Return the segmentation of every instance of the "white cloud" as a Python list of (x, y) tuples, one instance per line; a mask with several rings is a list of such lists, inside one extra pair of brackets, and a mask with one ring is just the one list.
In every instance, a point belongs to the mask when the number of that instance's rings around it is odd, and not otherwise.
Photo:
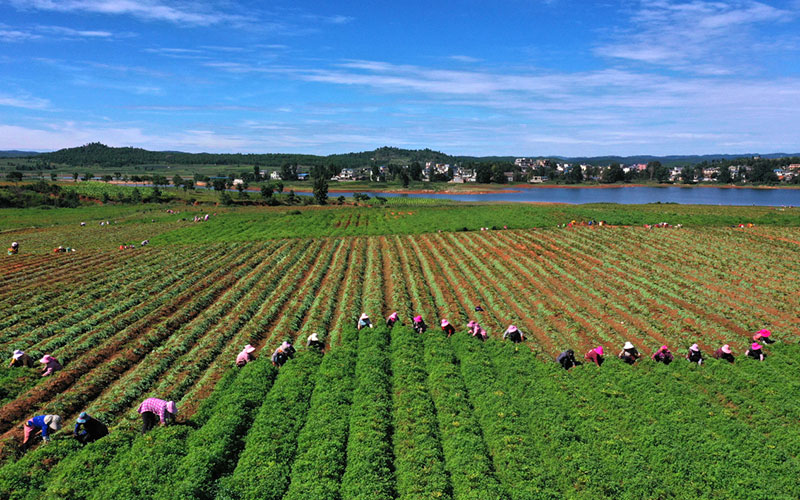
[(595, 49), (596, 54), (604, 57), (638, 63), (643, 63), (708, 75), (725, 74), (731, 72), (731, 64), (747, 64), (755, 47), (755, 40), (750, 31), (758, 25), (768, 23), (775, 24), (790, 20), (798, 15), (796, 11), (776, 8), (761, 2), (746, 0), (713, 1), (697, 0), (642, 0), (624, 28), (611, 35), (611, 41), (598, 45)]
[(162, 21), (185, 25), (209, 26), (232, 20), (240, 20), (241, 16), (236, 16), (208, 9), (199, 3), (190, 4), (173, 2), (173, 6), (169, 3), (155, 0), (12, 0), (11, 3), (21, 9), (30, 9), (63, 12), (81, 12), (111, 15), (128, 15), (146, 20)]
[(449, 59), (460, 62), (467, 63), (476, 63), (481, 62), (481, 59), (465, 55), (450, 55)]
[(0, 106), (5, 106), (12, 107), (35, 110), (44, 110), (50, 108), (50, 102), (46, 99), (37, 98), (25, 95), (17, 96), (9, 96), (0, 94)]

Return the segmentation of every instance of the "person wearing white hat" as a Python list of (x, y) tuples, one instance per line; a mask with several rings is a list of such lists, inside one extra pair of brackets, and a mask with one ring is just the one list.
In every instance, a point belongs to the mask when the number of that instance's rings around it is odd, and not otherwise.
[(60, 430), (62, 426), (62, 418), (58, 415), (39, 415), (33, 417), (26, 422), (24, 426), (24, 431), (23, 448), (26, 449), (31, 440), (37, 433), (41, 432), (41, 435), (44, 442), (49, 442), (50, 438), (50, 432)]
[(19, 248), (19, 244), (15, 241), (16, 242), (12, 242), (11, 246), (8, 250), (8, 255), (14, 255), (18, 253)]
[(357, 328), (359, 330), (366, 327), (373, 328), (373, 324), (372, 326), (369, 316), (365, 313), (362, 313), (358, 321)]
[(703, 360), (702, 354), (699, 347), (696, 343), (689, 347), (689, 351), (686, 357), (689, 361), (693, 363), (697, 363), (697, 364), (702, 366)]
[(642, 356), (631, 342), (625, 342), (623, 348), (618, 355), (618, 358), (628, 364), (632, 365)]
[(314, 332), (310, 334), (307, 338), (307, 348), (315, 348), (322, 352), (324, 351), (325, 344), (319, 339), (318, 334)]
[(20, 367), (24, 367), (33, 368), (34, 364), (33, 359), (22, 350), (15, 350), (12, 355), (11, 361), (8, 368)]
[(239, 367), (243, 367), (249, 362), (253, 361), (256, 359), (252, 354), (256, 349), (248, 343), (238, 355), (236, 359), (236, 365)]

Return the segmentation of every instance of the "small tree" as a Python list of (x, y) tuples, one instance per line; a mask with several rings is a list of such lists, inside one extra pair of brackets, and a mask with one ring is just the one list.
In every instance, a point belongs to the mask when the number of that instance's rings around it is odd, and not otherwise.
[(254, 179), (256, 182), (261, 180), (260, 168), (258, 165), (254, 165), (253, 170), (253, 175)]
[(131, 193), (131, 202), (137, 204), (141, 203), (142, 201), (142, 197), (141, 193), (138, 189), (138, 188), (134, 187)]
[(273, 191), (273, 187), (270, 183), (266, 183), (261, 186), (261, 195), (264, 200), (271, 199), (273, 195), (274, 189)]
[(224, 205), (229, 206), (234, 204), (234, 202), (230, 195), (229, 196), (228, 192), (224, 190), (220, 192), (220, 203)]
[(275, 189), (278, 193), (282, 194), (284, 190), (284, 185), (282, 181), (277, 181), (277, 183), (275, 185)]
[(103, 191), (101, 200), (103, 204), (107, 204), (110, 200), (110, 197), (107, 192)]
[(158, 186), (157, 185), (153, 187), (151, 197), (154, 202), (160, 202), (161, 200), (162, 193)]
[(109, 182), (113, 180), (113, 177), (110, 175), (107, 174), (103, 176), (102, 179), (103, 182)]
[(327, 171), (324, 167), (314, 168), (313, 175), (314, 173), (313, 184), (313, 195), (316, 203), (320, 205), (324, 205), (327, 203), (328, 195), (328, 182), (326, 177)]
[(8, 173), (6, 177), (9, 181), (16, 182), (14, 183), (21, 181), (23, 177), (22, 173), (17, 171), (13, 171)]
[(93, 174), (90, 172), (85, 172), (82, 178), (83, 181), (87, 181), (92, 179), (93, 178)]
[(73, 172), (72, 177), (73, 177), (73, 181), (77, 181), (79, 177), (79, 173), (77, 172)]
[(244, 197), (244, 190), (245, 188), (244, 183), (238, 183), (236, 186), (239, 193), (239, 197), (242, 198)]
[(293, 190), (290, 190), (287, 199), (287, 203), (291, 205), (296, 203), (299, 201), (298, 198)]
[(183, 184), (183, 180), (181, 176), (177, 174), (175, 174), (172, 179), (173, 186), (177, 188)]
[(57, 174), (53, 172), (53, 173), (50, 174), (51, 180), (51, 181), (55, 182), (57, 179)]
[(194, 180), (192, 179), (187, 179), (182, 182), (182, 186), (185, 193), (188, 190), (194, 190)]

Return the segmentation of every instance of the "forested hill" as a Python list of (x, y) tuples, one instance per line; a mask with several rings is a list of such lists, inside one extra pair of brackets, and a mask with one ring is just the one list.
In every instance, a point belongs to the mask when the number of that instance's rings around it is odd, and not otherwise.
[[(382, 147), (371, 151), (357, 152), (324, 156), (304, 154), (283, 154), (279, 153), (259, 154), (188, 153), (175, 151), (151, 151), (139, 148), (125, 147), (109, 147), (100, 143), (91, 143), (80, 147), (70, 148), (48, 153), (0, 152), (0, 156), (7, 153), (11, 156), (34, 156), (42, 161), (79, 167), (97, 166), (107, 168), (135, 165), (254, 165), (277, 168), (289, 163), (303, 166), (334, 165), (341, 168), (350, 167), (362, 167), (372, 163), (404, 165), (415, 162), (454, 163), (480, 162), (485, 163), (506, 163), (515, 161), (513, 156), (491, 156), (485, 157), (455, 156), (429, 149), (413, 150), (391, 147)], [(584, 163), (595, 165), (646, 163), (653, 161), (659, 161), (666, 166), (681, 164), (688, 165), (721, 160), (732, 160), (738, 158), (748, 158), (759, 155), (748, 154), (730, 155), (649, 156), (553, 157), (534, 157), (555, 159), (575, 163)], [(777, 153), (760, 155), (764, 159), (779, 158), (798, 155)]]

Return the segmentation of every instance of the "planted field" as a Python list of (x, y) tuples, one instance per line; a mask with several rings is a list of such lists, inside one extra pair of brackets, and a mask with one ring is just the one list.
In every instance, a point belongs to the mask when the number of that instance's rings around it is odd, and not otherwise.
[[(589, 227), (433, 233), (436, 208), (420, 208), (425, 217), (404, 223), (387, 209), (347, 208), (266, 216), (240, 211), (200, 224), (181, 227), (179, 221), (119, 223), (118, 234), (138, 237), (149, 228), (162, 227), (152, 245), (127, 252), (104, 249), (105, 236), (88, 237), (80, 252), (56, 255), (32, 252), (5, 259), (0, 272), (0, 351), (25, 350), (36, 359), (48, 352), (61, 361), (65, 369), (44, 380), (34, 370), (0, 367), (0, 498), (256, 498), (295, 499), (784, 498), (799, 498), (800, 405), (797, 401), (800, 321), (800, 229), (786, 227), (647, 229), (640, 227)], [(139, 435), (137, 404), (151, 395), (178, 402), (179, 424)], [(50, 444), (20, 451), (23, 420), (47, 412), (61, 414), (66, 424)], [(68, 436), (77, 414), (85, 410), (110, 424), (111, 435), (83, 448)], [(610, 359), (600, 368), (584, 365), (564, 373), (552, 359), (567, 347), (581, 354), (600, 343)], [(727, 342), (739, 356), (734, 366), (711, 359), (702, 367), (681, 359), (693, 342), (707, 354)], [(769, 327), (777, 338), (763, 364), (740, 356), (754, 331)], [(447, 225), (485, 224), (503, 217), (520, 222), (533, 213), (503, 207), (450, 220)], [(270, 352), (285, 339), (295, 340), (299, 354), (278, 370), (269, 363)], [(625, 341), (632, 341), (646, 356), (633, 368), (613, 358)], [(237, 353), (247, 342), (259, 348), (257, 361), (240, 370), (232, 365)], [(664, 342), (677, 354), (673, 365), (656, 365), (647, 356)], [(526, 342), (515, 346), (499, 339), (511, 322), (525, 332)], [(324, 357), (305, 348), (305, 337), (316, 331), (328, 346)], [(282, 239), (295, 226), (297, 216), (308, 231), (335, 236)], [(476, 319), (490, 334), (486, 343), (468, 336), (465, 323)], [(421, 313), (431, 328), (421, 336), (410, 330), (410, 316)], [(376, 327), (355, 331), (355, 320), (365, 310)], [(457, 333), (448, 340), (437, 325), (444, 317), (456, 326)], [(398, 310), (403, 324), (388, 330), (382, 320)], [(59, 227), (30, 233), (42, 241)], [(177, 245), (196, 237), (200, 243)]]

